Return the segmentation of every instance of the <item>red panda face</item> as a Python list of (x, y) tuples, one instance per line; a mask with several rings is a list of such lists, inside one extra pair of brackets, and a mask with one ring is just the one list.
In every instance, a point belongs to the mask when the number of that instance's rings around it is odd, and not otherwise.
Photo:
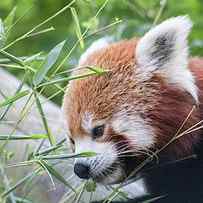
[[(98, 155), (88, 158), (77, 158), (74, 169), (76, 174), (83, 179), (92, 178), (96, 181), (105, 184), (110, 184), (123, 181), (139, 164), (155, 150), (161, 147), (169, 141), (188, 114), (197, 98), (196, 88), (192, 74), (187, 67), (187, 36), (191, 27), (191, 21), (186, 17), (179, 17), (169, 19), (151, 30), (142, 38), (138, 40), (134, 40), (123, 41), (116, 43), (109, 43), (107, 39), (102, 39), (94, 43), (82, 56), (79, 62), (79, 66), (96, 66), (109, 70), (104, 76), (93, 76), (80, 80), (71, 81), (64, 98), (64, 108), (66, 121), (68, 128), (68, 133), (77, 154), (83, 151), (94, 151)], [(191, 151), (190, 135), (178, 141), (168, 149), (166, 153), (173, 157), (185, 155)], [(194, 121), (197, 115), (196, 114), (187, 125)]]

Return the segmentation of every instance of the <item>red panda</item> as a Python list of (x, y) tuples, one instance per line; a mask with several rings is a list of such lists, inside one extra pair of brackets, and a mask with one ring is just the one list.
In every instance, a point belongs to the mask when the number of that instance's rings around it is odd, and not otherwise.
[[(108, 71), (103, 76), (91, 76), (84, 79), (71, 81), (65, 94), (63, 105), (70, 140), (76, 153), (83, 151), (95, 151), (97, 155), (90, 158), (77, 158), (74, 167), (74, 171), (80, 178), (87, 179), (91, 178), (97, 182), (105, 185), (123, 182), (142, 163), (149, 157), (159, 150), (155, 157), (158, 159), (159, 165), (166, 166), (156, 170), (150, 170), (150, 168), (156, 168), (157, 162), (152, 160), (144, 169), (144, 179), (148, 190), (151, 195), (164, 195), (162, 202), (197, 202), (195, 198), (203, 199), (203, 165), (201, 165), (201, 158), (203, 148), (202, 139), (201, 121), (203, 117), (203, 59), (197, 58), (188, 58), (188, 44), (187, 39), (192, 26), (191, 20), (186, 16), (171, 18), (152, 28), (140, 39), (135, 38), (113, 43), (111, 38), (103, 38), (93, 43), (81, 57), (79, 61), (79, 67), (100, 67)], [(198, 156), (195, 160), (181, 164), (174, 162), (194, 154)], [(76, 70), (73, 74), (85, 73), (86, 69)], [(170, 167), (169, 162), (176, 163)], [(193, 131), (193, 126), (199, 127)], [(142, 175), (142, 168), (138, 172)], [(176, 140), (173, 136), (179, 136)]]

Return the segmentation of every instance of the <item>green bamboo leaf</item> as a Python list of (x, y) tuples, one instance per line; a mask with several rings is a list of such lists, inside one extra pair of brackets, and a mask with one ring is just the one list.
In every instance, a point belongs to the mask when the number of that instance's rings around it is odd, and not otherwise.
[(65, 159), (73, 158), (86, 157), (92, 157), (97, 155), (97, 153), (93, 152), (81, 152), (83, 153), (71, 154), (67, 154), (55, 155), (39, 156), (40, 159), (46, 160)]
[(14, 196), (16, 197), (15, 198), (16, 202), (21, 203), (33, 203), (33, 202), (29, 200), (24, 197), (23, 198), (19, 197)]
[(52, 175), (58, 180), (68, 187), (73, 191), (76, 193), (76, 190), (66, 181), (64, 177), (60, 175), (60, 173), (45, 161), (44, 160), (40, 160), (40, 161), (43, 165), (43, 167), (46, 167), (47, 171)]
[(43, 134), (33, 134), (31, 135), (0, 135), (0, 140), (30, 140), (43, 139), (47, 139), (48, 137), (47, 135)]
[(77, 155), (80, 157), (92, 157), (97, 155), (97, 153), (92, 151), (88, 151), (80, 153)]
[(11, 97), (8, 97), (5, 99), (6, 100), (0, 103), (0, 107), (3, 107), (16, 101), (29, 94), (30, 93), (29, 90), (25, 90), (25, 91), (20, 92)]
[(62, 147), (65, 142), (66, 142), (66, 138), (65, 138), (59, 142), (55, 145), (40, 151), (35, 153), (35, 156), (45, 155), (50, 153)]
[(3, 23), (1, 19), (0, 20), (0, 47), (1, 49), (4, 45), (6, 41), (6, 39), (5, 28)]
[(93, 180), (89, 180), (89, 182), (88, 180), (85, 186), (86, 191), (89, 192), (95, 192), (96, 190), (96, 184)]
[(5, 51), (0, 49), (0, 54), (7, 58), (7, 59), (11, 59), (9, 60), (11, 61), (20, 65), (20, 66), (24, 66), (24, 61), (20, 59), (20, 58), (13, 55), (8, 52)]
[(107, 72), (109, 71), (107, 70), (106, 70), (100, 67), (95, 67), (97, 66), (93, 67), (87, 67), (88, 69), (94, 72), (98, 75), (102, 75), (106, 73)]
[(92, 30), (97, 30), (99, 25), (99, 19), (94, 17), (90, 18), (88, 21), (84, 21), (82, 24), (82, 26), (84, 26), (85, 28), (89, 28), (87, 29), (94, 31)]
[(26, 63), (28, 63), (29, 61), (29, 63), (34, 61), (40, 59), (42, 53), (40, 52), (31, 56), (27, 57), (26, 58), (24, 61)]
[(46, 162), (41, 160), (37, 160), (37, 163), (45, 170), (51, 181), (54, 188), (55, 188), (55, 184), (51, 174), (50, 172), (45, 164), (46, 164)]
[(76, 34), (79, 40), (80, 45), (83, 50), (84, 48), (84, 42), (81, 30), (79, 21), (77, 13), (75, 9), (76, 8), (71, 7), (71, 11), (73, 18), (75, 22), (76, 28)]
[(37, 159), (32, 159), (34, 160), (30, 160), (17, 163), (13, 164), (9, 164), (8, 163), (7, 168), (16, 167), (20, 167), (32, 165), (35, 163), (38, 163), (39, 160)]
[(53, 66), (56, 62), (63, 48), (66, 41), (62, 41), (62, 42), (58, 44), (51, 50), (46, 58), (44, 63), (39, 69), (36, 73), (33, 79), (33, 83), (35, 86), (39, 84), (45, 77), (47, 73)]
[(56, 143), (56, 141), (54, 137), (50, 131), (49, 126), (48, 128), (48, 123), (46, 119), (46, 117), (43, 110), (41, 103), (39, 99), (36, 91), (34, 91), (34, 96), (36, 101), (37, 107), (42, 119), (43, 124), (47, 134), (49, 141), (51, 145), (55, 145)]
[(87, 72), (89, 73), (73, 76), (67, 77), (53, 80), (51, 81), (45, 82), (39, 85), (38, 87), (43, 87), (49, 85), (51, 85), (64, 82), (68, 82), (72, 80), (81, 79), (87, 78), (87, 77), (96, 75), (96, 73), (92, 71)]
[(15, 6), (8, 15), (5, 19), (4, 22), (5, 29), (6, 31), (12, 26), (16, 15), (16, 11), (17, 7)]
[[(73, 158), (78, 157), (78, 154), (63, 154), (59, 155), (53, 155), (39, 156), (39, 160), (40, 159), (45, 160), (55, 160), (60, 159), (58, 160)], [(36, 157), (37, 159), (38, 157), (38, 156)]]
[(82, 187), (78, 194), (77, 193), (76, 198), (74, 202), (74, 203), (78, 203), (82, 202), (80, 201), (85, 190), (86, 185), (86, 181), (85, 183)]
[(40, 31), (31, 33), (32, 34), (27, 35), (27, 38), (36, 36), (52, 31), (56, 30), (55, 29), (52, 25), (51, 27), (41, 30)]

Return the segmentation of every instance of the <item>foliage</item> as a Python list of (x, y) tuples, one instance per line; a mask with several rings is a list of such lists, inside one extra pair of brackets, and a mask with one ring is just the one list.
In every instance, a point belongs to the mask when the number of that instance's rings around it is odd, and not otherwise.
[[(107, 35), (112, 35), (118, 40), (122, 38), (128, 38), (136, 36), (141, 36), (152, 25), (156, 15), (160, 8), (160, 2), (156, 0), (139, 1), (135, 0), (110, 0), (100, 14), (94, 19), (95, 11), (99, 9), (104, 2), (104, 0), (98, 0), (94, 1), (86, 0), (77, 0), (73, 6), (50, 21), (40, 27), (40, 29), (30, 34), (8, 48), (9, 52), (14, 54), (19, 57), (26, 56), (33, 56), (34, 54), (38, 54), (35, 59), (32, 60), (32, 67), (37, 70), (41, 65), (41, 61), (35, 60), (43, 57), (54, 46), (61, 41), (66, 40), (66, 45), (64, 49), (66, 53), (71, 52), (67, 59), (60, 68), (60, 71), (64, 71), (76, 65), (79, 56), (90, 43), (97, 38)], [(19, 1), (7, 0), (0, 3), (0, 17), (5, 20), (7, 32), (6, 37), (7, 44), (33, 28), (35, 26), (64, 6), (71, 1), (67, 1), (63, 0), (57, 1), (45, 0), (47, 1), (33, 0), (28, 1), (24, 0)], [(157, 23), (171, 16), (184, 15), (188, 15), (192, 18), (194, 25), (192, 33), (190, 37), (191, 53), (194, 55), (203, 55), (203, 26), (202, 17), (203, 13), (202, 0), (184, 0), (182, 1), (168, 0), (162, 13)], [(80, 46), (75, 47), (73, 52), (71, 49), (77, 40), (88, 27), (88, 34), (89, 34), (116, 21), (117, 20), (122, 20), (122, 22), (110, 27), (109, 29), (97, 33), (80, 41)], [(48, 97), (54, 94), (58, 90), (53, 85), (43, 91), (43, 93)], [(24, 72), (18, 70), (20, 69), (9, 68), (10, 71), (22, 79)], [(61, 98), (63, 94), (61, 92), (51, 99), (60, 104), (61, 102)], [(0, 39), (5, 38), (1, 33), (0, 35)], [(67, 83), (62, 83), (63, 87)], [(12, 26), (9, 28), (9, 22)], [(9, 17), (6, 16), (11, 12)], [(10, 22), (14, 19), (13, 24)], [(51, 74), (51, 69), (48, 74)]]
[[(17, 197), (15, 190), (22, 185), (30, 182), (34, 177), (39, 176), (45, 172), (49, 175), (51, 182), (54, 183), (52, 176), (71, 190), (75, 195), (73, 200), (78, 203), (81, 196), (85, 189), (89, 192), (94, 192), (96, 185), (90, 181), (85, 183), (75, 190), (57, 170), (54, 163), (51, 160), (76, 158), (80, 156), (94, 156), (94, 152), (86, 152), (82, 154), (62, 154), (64, 145), (64, 140), (57, 143), (49, 128), (49, 124), (45, 117), (39, 96), (41, 94), (45, 95), (48, 99), (60, 104), (68, 81), (82, 78), (97, 74), (97, 75), (106, 74), (103, 70), (98, 67), (87, 67), (88, 71), (86, 74), (73, 77), (69, 75), (72, 69), (77, 63), (79, 57), (92, 41), (102, 36), (111, 35), (117, 39), (128, 38), (136, 36), (140, 36), (152, 26), (168, 17), (187, 14), (191, 17), (194, 23), (194, 28), (190, 37), (191, 53), (194, 55), (203, 55), (203, 21), (201, 20), (203, 16), (203, 8), (201, 0), (184, 0), (180, 1), (170, 0), (104, 0), (75, 0), (69, 1), (65, 0), (55, 1), (48, 0), (44, 1), (36, 0), (5, 0), (0, 2), (0, 67), (5, 68), (21, 79), (22, 85), (16, 90), (16, 94), (11, 97), (5, 97), (5, 101), (0, 101), (0, 108), (7, 107), (3, 114), (0, 117), (0, 122), (2, 121), (8, 110), (16, 101), (25, 96), (28, 101), (34, 98), (47, 134), (37, 134), (16, 136), (15, 134), (5, 135), (0, 135), (0, 177), (3, 177), (3, 186), (0, 186), (0, 202), (33, 202), (24, 198)], [(45, 150), (38, 149), (29, 153), (25, 161), (16, 165), (23, 167), (32, 164), (36, 165), (35, 169), (14, 184), (10, 185), (10, 177), (7, 176), (6, 169), (13, 154), (5, 148), (11, 140), (21, 141), (19, 140), (45, 139), (47, 138), (51, 145)], [(118, 195), (126, 198), (125, 194), (121, 193), (117, 187), (107, 199), (108, 202)], [(22, 87), (26, 82), (31, 88), (31, 90), (23, 90)]]

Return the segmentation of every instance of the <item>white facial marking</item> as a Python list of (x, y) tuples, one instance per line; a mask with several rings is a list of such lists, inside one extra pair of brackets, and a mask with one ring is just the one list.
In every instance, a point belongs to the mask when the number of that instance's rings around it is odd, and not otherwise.
[(188, 68), (188, 47), (187, 38), (192, 26), (191, 20), (186, 16), (181, 16), (168, 19), (159, 25), (154, 27), (141, 38), (136, 48), (136, 57), (138, 62), (138, 66), (137, 71), (143, 73), (146, 80), (147, 79), (152, 76), (155, 72), (160, 73), (167, 79), (169, 83), (177, 85), (181, 88), (190, 93), (197, 102), (198, 100), (197, 89), (194, 78), (192, 74)]
[[(76, 162), (83, 163), (89, 166), (90, 166), (90, 174), (94, 177), (98, 177), (104, 175), (107, 177), (103, 179), (102, 182), (108, 184), (106, 183), (110, 183), (121, 176), (121, 171), (123, 170), (118, 167), (111, 175), (112, 176), (108, 176), (108, 174), (103, 174), (101, 173), (109, 167), (116, 161), (117, 157), (116, 148), (115, 150), (113, 144), (109, 143), (100, 143), (95, 141), (90, 138), (92, 137), (87, 137), (79, 139), (75, 139), (75, 145), (76, 153), (80, 153), (86, 151), (92, 151), (97, 153), (97, 155), (93, 157), (78, 158), (77, 157)], [(110, 172), (110, 168), (108, 172)]]
[(92, 113), (88, 112), (85, 112), (82, 118), (82, 122), (81, 125), (84, 130), (88, 133), (90, 133), (92, 128), (93, 117)]
[(107, 47), (110, 43), (111, 41), (112, 43), (113, 39), (112, 37), (104, 37), (100, 39), (99, 39), (92, 43), (92, 45), (84, 52), (80, 58), (79, 62), (79, 66), (80, 65), (86, 61), (88, 57), (96, 51), (103, 48)]
[(130, 115), (128, 114), (124, 111), (120, 111), (120, 112), (115, 115), (114, 114), (112, 126), (115, 131), (116, 132), (122, 135), (125, 135), (127, 139), (131, 141), (132, 145), (135, 147), (135, 151), (137, 149), (145, 149), (151, 147), (155, 142), (155, 135), (151, 126), (144, 120), (138, 115)]

